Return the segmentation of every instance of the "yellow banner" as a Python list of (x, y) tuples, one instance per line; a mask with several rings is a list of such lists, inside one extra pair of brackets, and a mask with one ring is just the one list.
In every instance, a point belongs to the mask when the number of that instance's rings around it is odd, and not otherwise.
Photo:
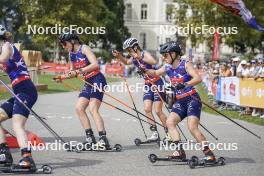
[(243, 106), (253, 107), (260, 108), (264, 108), (264, 80), (262, 79), (255, 80), (253, 79), (240, 79), (240, 105)]

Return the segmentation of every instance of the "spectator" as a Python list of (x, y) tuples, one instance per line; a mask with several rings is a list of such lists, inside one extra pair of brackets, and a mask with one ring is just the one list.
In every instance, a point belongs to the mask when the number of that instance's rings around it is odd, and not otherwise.
[(231, 69), (232, 75), (233, 76), (237, 76), (237, 70), (240, 60), (240, 58), (238, 57), (236, 57), (232, 59)]
[(223, 63), (220, 68), (220, 76), (227, 77), (231, 77), (232, 75), (232, 73), (230, 69), (227, 65), (226, 63)]
[(259, 68), (257, 73), (255, 77), (255, 79), (258, 78), (264, 78), (264, 59), (259, 59), (258, 62), (258, 66)]
[(249, 73), (249, 70), (247, 65), (247, 61), (246, 60), (242, 60), (240, 64), (237, 69), (237, 76), (243, 78), (243, 77), (247, 77)]
[(250, 69), (249, 72), (249, 77), (252, 78), (256, 78), (257, 74), (258, 74), (259, 70), (261, 67), (258, 65), (257, 64), (256, 60), (251, 60), (251, 64), (252, 64)]

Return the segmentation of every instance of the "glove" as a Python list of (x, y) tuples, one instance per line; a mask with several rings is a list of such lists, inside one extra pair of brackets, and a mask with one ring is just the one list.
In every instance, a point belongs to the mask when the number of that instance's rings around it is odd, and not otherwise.
[(63, 81), (61, 80), (69, 79), (68, 75), (58, 75), (52, 79), (58, 83), (61, 83)]
[(137, 73), (142, 76), (146, 73), (146, 69), (141, 67), (138, 67)]
[(77, 77), (79, 72), (75, 70), (71, 70), (73, 71), (70, 71), (67, 73), (69, 78), (73, 78)]
[(178, 83), (175, 87), (176, 90), (181, 90), (185, 88), (187, 86), (183, 83)]
[(52, 79), (58, 83), (61, 83), (63, 79), (62, 80), (62, 75), (59, 75), (55, 77)]

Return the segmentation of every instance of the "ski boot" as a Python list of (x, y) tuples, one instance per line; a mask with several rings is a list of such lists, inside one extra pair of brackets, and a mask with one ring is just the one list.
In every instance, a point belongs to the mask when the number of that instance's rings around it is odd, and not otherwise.
[(211, 164), (215, 164), (216, 162), (216, 158), (213, 153), (209, 148), (208, 146), (205, 146), (203, 152), (205, 155), (205, 157), (203, 159), (205, 163), (206, 164), (210, 165)]
[(135, 139), (134, 142), (136, 145), (136, 146), (140, 146), (142, 144), (157, 143), (158, 143), (159, 146), (160, 139), (157, 129), (157, 127), (153, 125), (151, 126), (150, 127), (151, 132), (152, 130), (152, 135), (145, 140), (147, 141), (142, 141), (138, 138)]
[(31, 151), (30, 151), (26, 148), (21, 150), (22, 156), (22, 158), (17, 165), (14, 165), (14, 168), (18, 169), (31, 170), (29, 171), (35, 172), (37, 170), (36, 165), (32, 157)]
[(6, 143), (2, 143), (1, 145), (0, 143), (0, 165), (4, 167), (7, 167), (12, 165), (13, 163), (13, 159), (7, 144)]
[(148, 157), (148, 159), (151, 161), (149, 162), (155, 163), (157, 161), (164, 161), (181, 162), (185, 162), (187, 165), (188, 159), (186, 159), (186, 155), (184, 150), (183, 150), (182, 146), (179, 141), (175, 141), (177, 142), (173, 142), (177, 145), (177, 150), (176, 150), (171, 154), (166, 157), (158, 157), (158, 156), (154, 154), (150, 154)]
[(107, 135), (100, 135), (98, 142), (95, 144), (97, 150), (107, 150), (111, 149), (109, 142), (106, 136)]

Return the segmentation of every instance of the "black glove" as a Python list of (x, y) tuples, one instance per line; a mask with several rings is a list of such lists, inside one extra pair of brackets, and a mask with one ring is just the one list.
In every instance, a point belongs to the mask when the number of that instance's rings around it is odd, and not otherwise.
[(144, 76), (145, 72), (146, 74), (146, 69), (141, 67), (138, 67), (137, 73), (142, 76)]
[(187, 86), (183, 83), (178, 83), (175, 87), (176, 90), (181, 90), (185, 88)]

